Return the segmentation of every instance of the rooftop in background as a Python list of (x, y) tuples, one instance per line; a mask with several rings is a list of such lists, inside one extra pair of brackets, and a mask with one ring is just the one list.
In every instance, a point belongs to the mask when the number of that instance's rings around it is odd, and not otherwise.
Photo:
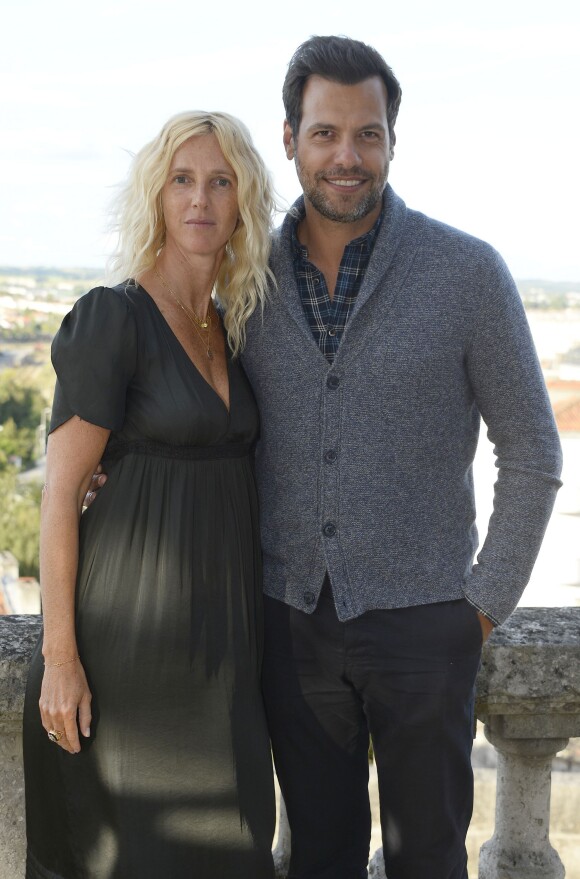
[(547, 382), (548, 390), (552, 403), (559, 433), (577, 433), (580, 437), (580, 380), (572, 380), (552, 379)]

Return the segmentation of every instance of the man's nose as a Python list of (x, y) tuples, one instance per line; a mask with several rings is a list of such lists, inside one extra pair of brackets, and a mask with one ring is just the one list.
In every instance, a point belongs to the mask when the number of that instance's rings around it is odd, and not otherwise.
[(337, 147), (335, 153), (335, 157), (336, 163), (347, 168), (362, 164), (361, 155), (355, 138), (344, 137), (337, 143)]

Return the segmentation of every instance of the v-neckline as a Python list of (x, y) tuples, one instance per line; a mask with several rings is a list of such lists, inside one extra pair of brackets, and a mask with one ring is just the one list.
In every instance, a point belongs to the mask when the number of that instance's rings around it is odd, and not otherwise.
[(231, 415), (231, 406), (232, 404), (231, 387), (230, 359), (227, 341), (225, 343), (225, 352), (229, 407), (226, 403), (224, 399), (207, 379), (189, 355), (161, 310), (155, 300), (139, 282), (136, 282), (140, 290), (146, 295), (149, 300), (181, 352), (188, 362), (193, 368), (199, 377), (221, 403), (227, 414), (229, 419)]

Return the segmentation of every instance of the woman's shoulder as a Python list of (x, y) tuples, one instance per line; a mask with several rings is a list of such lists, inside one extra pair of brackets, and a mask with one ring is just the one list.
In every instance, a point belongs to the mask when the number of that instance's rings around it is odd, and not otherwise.
[(84, 309), (101, 304), (116, 308), (128, 310), (134, 305), (135, 295), (137, 291), (141, 292), (138, 284), (134, 280), (130, 280), (111, 286), (103, 285), (95, 286), (82, 295), (74, 305)]
[(125, 293), (121, 284), (116, 287), (95, 287), (79, 298), (73, 308), (65, 317), (52, 343), (51, 358), (58, 379), (51, 425), (51, 431), (76, 414), (85, 420), (110, 430), (120, 430), (124, 420), (127, 389), (137, 369), (138, 359), (138, 333), (129, 298)]
[(125, 354), (136, 344), (137, 334), (136, 306), (129, 292), (131, 288), (127, 283), (114, 286), (95, 286), (77, 300), (69, 313), (65, 316), (52, 344), (53, 364), (61, 352), (66, 357), (69, 352), (79, 347), (87, 352), (99, 350), (113, 351), (117, 348)]
[(94, 287), (82, 295), (75, 303), (69, 314), (65, 317), (64, 324), (71, 322), (77, 324), (103, 326), (114, 324), (138, 323), (139, 313), (146, 309), (148, 296), (138, 283), (133, 280), (129, 280), (112, 286), (102, 285)]

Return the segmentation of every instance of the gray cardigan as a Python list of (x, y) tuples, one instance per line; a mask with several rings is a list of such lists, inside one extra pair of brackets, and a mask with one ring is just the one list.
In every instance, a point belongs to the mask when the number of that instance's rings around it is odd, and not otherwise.
[[(248, 323), (243, 361), (261, 412), (261, 439), (256, 453), (266, 594), (307, 612), (313, 611), (327, 570), (340, 620), (352, 619), (370, 609), (404, 607), (465, 597), (497, 624), (505, 620), (516, 605), (529, 578), (560, 485), (561, 449), (544, 383), (518, 291), (501, 258), (489, 245), (407, 208), (388, 185), (384, 198), (384, 219), (358, 296), (332, 367), (319, 350), (308, 328), (294, 277), (288, 217), (275, 237), (271, 262), (279, 285), (262, 313), (256, 312)], [(474, 565), (477, 546), (472, 466), (482, 415), (497, 456), (498, 475), (488, 535)]]

